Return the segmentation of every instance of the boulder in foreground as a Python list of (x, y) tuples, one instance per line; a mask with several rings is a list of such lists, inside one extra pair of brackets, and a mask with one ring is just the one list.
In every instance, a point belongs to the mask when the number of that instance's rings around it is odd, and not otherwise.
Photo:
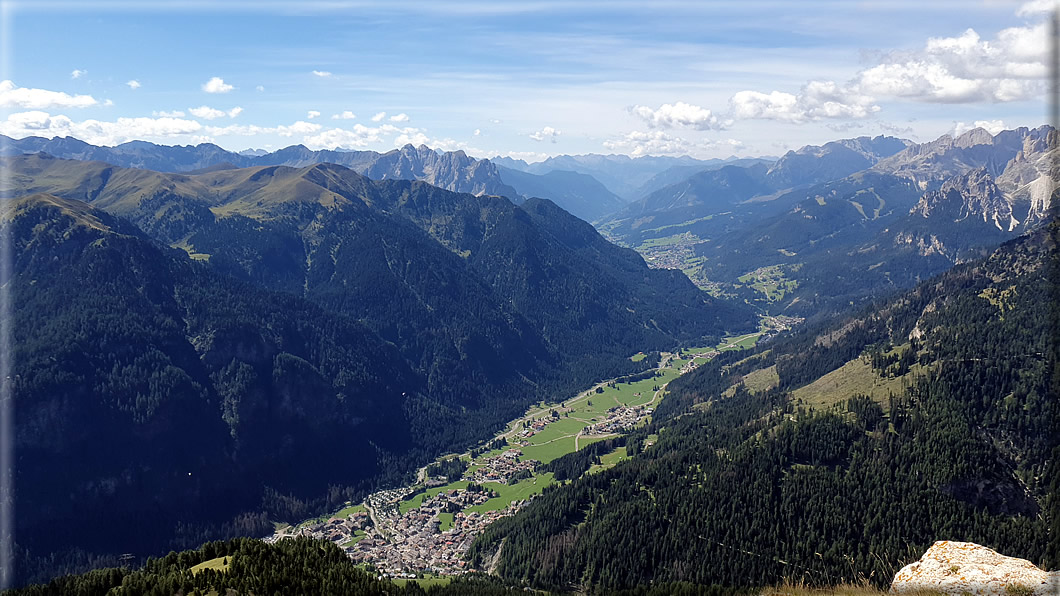
[(962, 594), (1012, 596), (1051, 595), (1060, 594), (1060, 572), (1046, 572), (1025, 560), (1002, 555), (988, 548), (968, 542), (938, 541), (916, 562), (903, 567), (894, 577), (891, 587), (891, 593), (910, 593), (927, 590), (937, 591), (946, 594)]

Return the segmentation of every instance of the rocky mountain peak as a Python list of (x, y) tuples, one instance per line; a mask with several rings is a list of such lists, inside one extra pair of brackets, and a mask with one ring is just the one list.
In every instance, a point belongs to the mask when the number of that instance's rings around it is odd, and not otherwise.
[(953, 146), (960, 148), (969, 148), (978, 145), (986, 145), (993, 144), (994, 140), (994, 136), (983, 128), (977, 127), (960, 135), (953, 140)]

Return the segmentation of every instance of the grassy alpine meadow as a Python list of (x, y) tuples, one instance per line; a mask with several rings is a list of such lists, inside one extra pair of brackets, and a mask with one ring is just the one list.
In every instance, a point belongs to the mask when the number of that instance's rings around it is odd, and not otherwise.
[(488, 482), (481, 485), (485, 488), (494, 492), (499, 495), (480, 505), (472, 506), (464, 510), (467, 513), (474, 512), (481, 513), (503, 509), (507, 507), (513, 502), (527, 499), (534, 494), (538, 494), (555, 482), (552, 472), (538, 474), (513, 485)]

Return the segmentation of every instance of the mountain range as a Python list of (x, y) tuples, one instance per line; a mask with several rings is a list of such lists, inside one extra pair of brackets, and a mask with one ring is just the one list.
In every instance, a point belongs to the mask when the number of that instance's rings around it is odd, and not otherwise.
[(1056, 175), (1049, 143), (1054, 131), (1048, 127), (1022, 128), (993, 135), (982, 129), (920, 145), (886, 137), (852, 139), (790, 152), (772, 165), (732, 166), (701, 173), (657, 191), (597, 225), (610, 239), (638, 248), (656, 262), (682, 268), (706, 288), (757, 303), (770, 310), (802, 316), (831, 311), (910, 286), (957, 263), (981, 256), (999, 243), (1043, 224), (1048, 214), (1047, 194)]
[(271, 166), (176, 174), (33, 154), (7, 157), (3, 232), (13, 238), (16, 321), (18, 483), (35, 489), (19, 493), (19, 542), (37, 561), (57, 553), (145, 551), (232, 531), (260, 531), (261, 510), (276, 518), (294, 517), (322, 494), (340, 502), (373, 483), (400, 478), (424, 457), (471, 444), (542, 397), (573, 390), (595, 379), (643, 369), (628, 356), (754, 328), (751, 310), (703, 295), (681, 272), (649, 269), (636, 252), (607, 243), (592, 227), (544, 199), (530, 199), (517, 205), (502, 197), (456, 193), (418, 181), (369, 179), (341, 165)]

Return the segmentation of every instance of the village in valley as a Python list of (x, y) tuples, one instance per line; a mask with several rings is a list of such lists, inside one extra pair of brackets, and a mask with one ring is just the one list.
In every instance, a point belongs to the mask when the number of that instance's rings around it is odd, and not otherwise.
[[(299, 535), (335, 542), (353, 561), (386, 577), (401, 579), (460, 575), (470, 570), (466, 554), (475, 538), (494, 521), (515, 514), (555, 481), (546, 464), (588, 444), (631, 431), (648, 422), (668, 382), (727, 349), (738, 349), (757, 339), (757, 334), (730, 339), (716, 347), (661, 354), (657, 368), (635, 376), (602, 382), (577, 396), (558, 403), (538, 403), (491, 440), (465, 453), (446, 456), (420, 470), (416, 484), (371, 493), (361, 504), (351, 504), (333, 515), (279, 528), (267, 540), (271, 542)], [(627, 458), (625, 447), (619, 447), (602, 457), (589, 473), (608, 468)], [(640, 353), (632, 358), (636, 362), (648, 356)]]

